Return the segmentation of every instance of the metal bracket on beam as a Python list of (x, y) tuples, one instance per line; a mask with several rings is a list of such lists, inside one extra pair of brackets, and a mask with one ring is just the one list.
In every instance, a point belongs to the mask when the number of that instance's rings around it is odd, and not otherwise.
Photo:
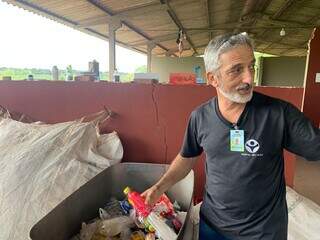
[(155, 43), (151, 41), (151, 42), (148, 43), (147, 46), (148, 51), (152, 51), (152, 49), (156, 47), (156, 44)]
[(122, 27), (122, 23), (120, 18), (116, 17), (111, 17), (110, 21), (108, 22), (109, 30), (110, 28), (115, 31), (116, 30)]
[(176, 51), (171, 49), (167, 51), (166, 50), (165, 55), (167, 57), (171, 57), (175, 52)]

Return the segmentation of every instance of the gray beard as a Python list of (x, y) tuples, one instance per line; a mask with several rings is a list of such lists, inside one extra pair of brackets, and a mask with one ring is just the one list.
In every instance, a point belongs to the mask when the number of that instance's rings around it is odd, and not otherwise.
[(219, 87), (217, 87), (219, 92), (226, 98), (231, 101), (237, 103), (246, 103), (250, 101), (253, 95), (253, 93), (252, 88), (250, 94), (246, 95), (243, 96), (235, 92), (236, 93), (230, 93), (226, 92)]

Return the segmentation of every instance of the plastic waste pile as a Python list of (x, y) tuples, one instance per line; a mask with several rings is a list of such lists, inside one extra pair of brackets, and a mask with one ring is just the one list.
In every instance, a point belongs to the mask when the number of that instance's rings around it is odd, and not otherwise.
[(164, 194), (160, 198), (154, 206), (145, 205), (145, 199), (137, 192), (133, 191), (128, 187), (124, 189), (125, 199), (120, 201), (114, 198), (109, 201), (104, 207), (99, 209), (99, 217), (96, 218), (87, 223), (82, 223), (82, 227), (79, 234), (73, 237), (71, 240), (157, 240), (172, 240), (176, 239), (178, 233), (181, 228), (186, 216), (186, 212), (179, 211), (180, 207), (177, 202), (171, 203), (170, 199)]

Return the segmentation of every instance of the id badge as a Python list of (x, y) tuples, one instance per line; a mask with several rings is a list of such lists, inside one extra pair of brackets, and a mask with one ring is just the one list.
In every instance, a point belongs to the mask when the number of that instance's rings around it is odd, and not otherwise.
[(230, 150), (234, 152), (244, 152), (244, 130), (230, 130)]

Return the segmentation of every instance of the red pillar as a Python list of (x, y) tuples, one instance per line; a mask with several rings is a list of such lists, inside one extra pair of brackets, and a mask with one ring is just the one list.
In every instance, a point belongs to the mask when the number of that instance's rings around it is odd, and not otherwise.
[(316, 76), (317, 72), (320, 76), (320, 29), (315, 29), (309, 43), (309, 51), (307, 56), (307, 60), (305, 80), (305, 85), (303, 103), (302, 109), (305, 115), (317, 126), (319, 126), (320, 120), (320, 82), (316, 82)]

